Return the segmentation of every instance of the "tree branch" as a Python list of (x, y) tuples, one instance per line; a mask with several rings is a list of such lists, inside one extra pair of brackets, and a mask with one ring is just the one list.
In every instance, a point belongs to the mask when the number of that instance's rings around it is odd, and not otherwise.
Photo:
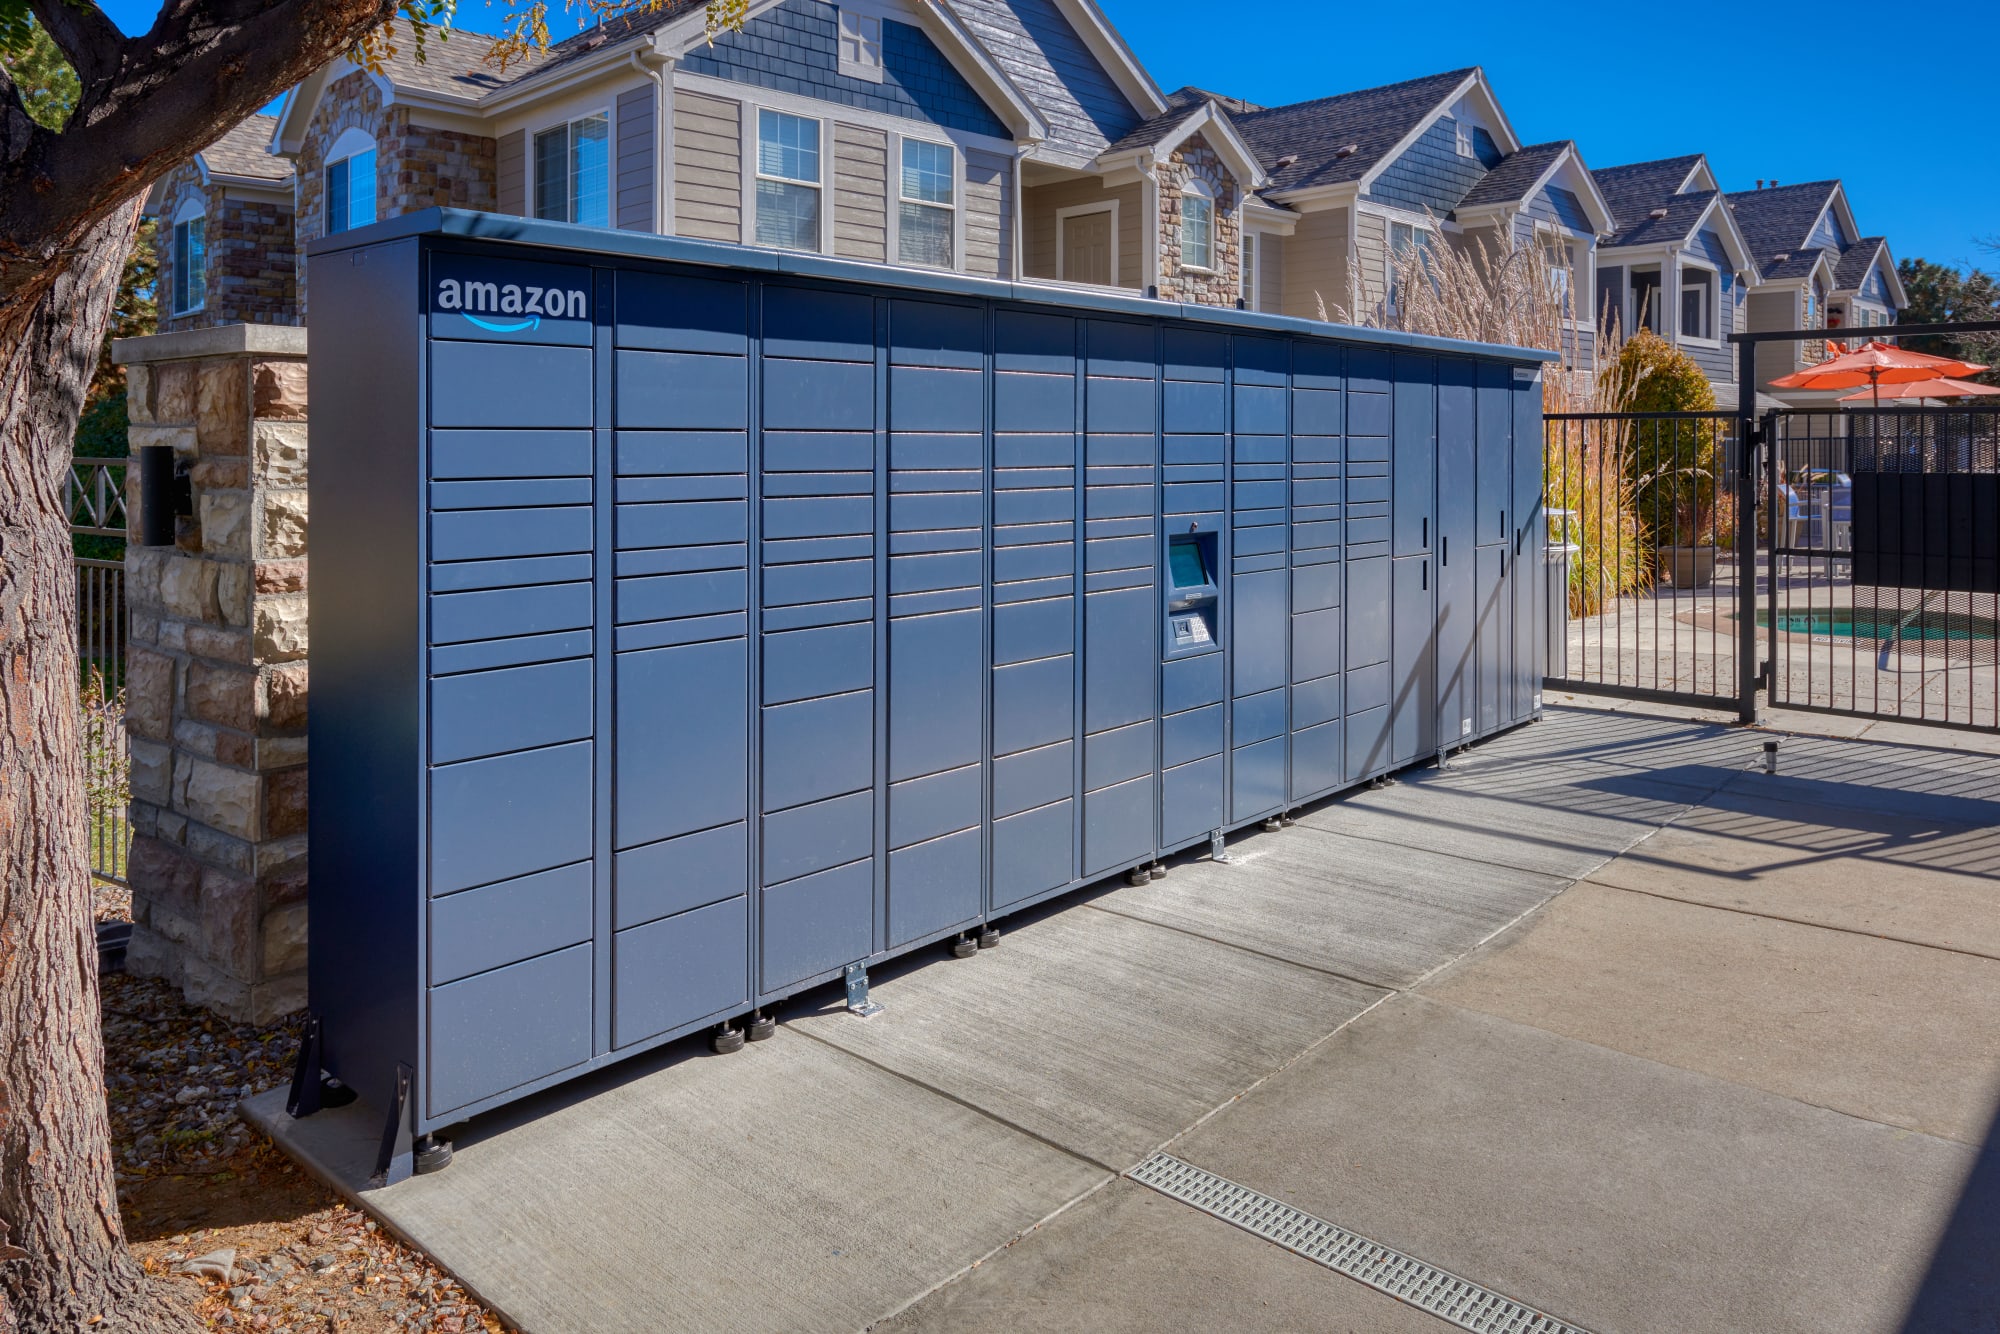
[(115, 75), (126, 39), (93, 0), (27, 0), (39, 22), (73, 68), (85, 90), (105, 82)]

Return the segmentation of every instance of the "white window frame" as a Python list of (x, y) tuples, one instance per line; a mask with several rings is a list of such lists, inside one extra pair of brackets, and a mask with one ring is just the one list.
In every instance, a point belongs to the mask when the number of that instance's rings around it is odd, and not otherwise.
[[(742, 160), (743, 182), (743, 235), (745, 244), (763, 246), (757, 239), (757, 181), (766, 179), (787, 184), (807, 186), (819, 191), (818, 232), (811, 250), (792, 253), (826, 253), (832, 232), (831, 199), (827, 183), (832, 157), (832, 121), (826, 116), (804, 113), (768, 103), (754, 103), (746, 100), (743, 104), (744, 127)], [(820, 181), (811, 182), (764, 174), (761, 170), (761, 114), (765, 112), (815, 122), (818, 127)]]
[(1239, 241), (1238, 294), (1246, 310), (1259, 310), (1258, 293), (1261, 282), (1261, 267), (1263, 258), (1261, 249), (1264, 233), (1243, 226)]
[[(1182, 189), (1182, 209), (1179, 227), (1182, 259), (1179, 267), (1200, 273), (1211, 274), (1218, 272), (1216, 261), (1218, 246), (1218, 214), (1217, 201), (1205, 182), (1190, 177)], [(1198, 198), (1207, 205), (1208, 228), (1208, 264), (1189, 263), (1186, 258), (1188, 244), (1187, 231), (1187, 202), (1189, 198)]]
[(1428, 244), (1433, 250), (1443, 244), (1443, 236), (1439, 231), (1423, 223), (1385, 216), (1384, 287), (1384, 308), (1391, 314), (1397, 313), (1395, 278), (1395, 227), (1407, 227), (1413, 234), (1413, 245), (1427, 244), (1420, 238), (1430, 237)]
[(869, 82), (881, 83), (884, 79), (883, 54), (884, 20), (880, 15), (861, 11), (843, 5), (837, 9), (837, 35), (838, 71), (841, 75)]
[(207, 218), (205, 205), (190, 199), (184, 201), (176, 212), (170, 228), (169, 243), (174, 282), (182, 282), (182, 272), (179, 241), (181, 228), (198, 221), (203, 224), (203, 270), (201, 274), (201, 298), (184, 307), (177, 305), (175, 289), (168, 292), (169, 318), (176, 318), (202, 312), (206, 305), (207, 277), (205, 269), (207, 252), (206, 231), (205, 225)]
[[(964, 198), (966, 167), (962, 150), (951, 142), (920, 135), (895, 135), (890, 138), (890, 173), (888, 206), (890, 262), (898, 266), (938, 271), (958, 271), (963, 266)], [(942, 267), (904, 260), (901, 255), (901, 209), (906, 204), (946, 211), (950, 215), (951, 263)], [(952, 203), (948, 205), (907, 197), (902, 193), (904, 147), (911, 142), (947, 151), (951, 160)]]
[[(525, 147), (526, 163), (526, 217), (538, 219), (539, 158), (535, 144), (539, 136), (562, 128), (566, 134), (566, 155), (573, 161), (575, 140), (572, 128), (581, 121), (600, 118), (605, 121), (607, 134), (606, 181), (606, 220), (603, 227), (616, 227), (617, 193), (617, 130), (614, 110), (609, 105), (581, 110), (527, 130)], [(573, 182), (566, 194), (566, 211), (572, 212), (575, 194)], [(563, 221), (577, 225), (575, 217), (566, 217)]]
[[(1721, 342), (1721, 279), (1719, 271), (1712, 265), (1683, 256), (1680, 261), (1674, 326), (1676, 341), (1718, 347)], [(1706, 294), (1703, 317), (1704, 332), (1700, 334), (1687, 334), (1684, 329), (1684, 309), (1686, 294), (1691, 285), (1688, 280), (1691, 275), (1707, 275), (1706, 284), (1691, 284), (1703, 287)]]
[(1566, 229), (1545, 224), (1536, 224), (1534, 235), (1537, 243), (1547, 248), (1559, 248), (1567, 257), (1567, 277), (1570, 313), (1565, 319), (1569, 327), (1589, 327), (1593, 324), (1588, 311), (1594, 310), (1595, 296), (1593, 250), (1587, 237)]
[[(1120, 221), (1120, 200), (1113, 199), (1060, 208), (1056, 212), (1056, 281), (1069, 282), (1063, 276), (1065, 266), (1064, 223), (1070, 217), (1096, 212), (1109, 212), (1112, 220), (1110, 235), (1110, 287), (1118, 287), (1121, 274), (1119, 247)], [(1095, 286), (1095, 284), (1075, 284), (1085, 286)]]
[[(344, 222), (339, 228), (333, 227), (331, 177), (333, 168), (364, 153), (378, 152), (378, 144), (374, 137), (358, 127), (349, 126), (340, 133), (327, 150), (320, 169), (322, 226), (323, 234), (330, 235), (353, 229)], [(382, 219), (378, 187), (380, 167), (379, 152), (375, 164), (375, 178), (367, 181), (371, 208), (371, 223)], [(354, 187), (352, 170), (350, 166), (348, 188), (351, 198)]]

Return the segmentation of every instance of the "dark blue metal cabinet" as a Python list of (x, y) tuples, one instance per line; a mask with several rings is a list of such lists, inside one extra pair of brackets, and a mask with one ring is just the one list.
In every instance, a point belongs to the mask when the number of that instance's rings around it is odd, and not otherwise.
[(319, 244), (313, 257), (316, 403), (311, 1003), (323, 1022), (327, 1068), (381, 1103), (409, 1076), (412, 1132), (441, 1126), (839, 975), (1353, 784), (1533, 713), (1539, 549), (1539, 391), (1513, 356), (1256, 316), (963, 282), (886, 286), (879, 271), (813, 259), (808, 277), (751, 252), (603, 235), (528, 222), (517, 244), (446, 234), (405, 219)]

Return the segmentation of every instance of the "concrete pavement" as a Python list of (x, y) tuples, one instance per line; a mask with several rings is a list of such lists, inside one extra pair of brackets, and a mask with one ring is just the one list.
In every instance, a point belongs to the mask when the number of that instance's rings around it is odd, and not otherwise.
[(2000, 1330), (1999, 1189), (1960, 1199), (2000, 1093), (1999, 767), (1988, 756), (1852, 741), (1786, 739), (1778, 779), (1755, 772), (1762, 736), (1654, 711), (1553, 709), (1546, 719), (1388, 787), (1320, 805), (1289, 830), (1236, 840), (1234, 865), (1187, 860), (1162, 882), (1083, 893), (1011, 926), (999, 951), (877, 970), (875, 1021), (798, 1005), (774, 1041), (722, 1059), (682, 1047), (467, 1128), (449, 1171), (361, 1194), (377, 1120), (355, 1107), (292, 1124), (271, 1104), (252, 1110), (282, 1141), (527, 1329), (1079, 1329), (1448, 1329), (1442, 1322), (1118, 1175), (1157, 1148), (1592, 1330), (1897, 1330), (1943, 1237), (1946, 1256), (1915, 1329)]

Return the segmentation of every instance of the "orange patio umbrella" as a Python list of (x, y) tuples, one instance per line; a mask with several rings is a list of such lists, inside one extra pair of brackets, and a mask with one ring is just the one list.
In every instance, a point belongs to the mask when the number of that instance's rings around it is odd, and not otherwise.
[(2000, 395), (2000, 388), (1944, 377), (1934, 379), (1873, 386), (1867, 390), (1844, 395), (1839, 401), (1844, 402), (1875, 398), (1892, 400), (1969, 397), (1976, 396)]
[(1872, 340), (1857, 350), (1834, 357), (1815, 366), (1772, 380), (1774, 387), (1820, 390), (1868, 387), (1872, 399), (1879, 403), (1879, 390), (1883, 386), (1961, 377), (1978, 373), (1988, 368), (1983, 365), (1920, 353)]

